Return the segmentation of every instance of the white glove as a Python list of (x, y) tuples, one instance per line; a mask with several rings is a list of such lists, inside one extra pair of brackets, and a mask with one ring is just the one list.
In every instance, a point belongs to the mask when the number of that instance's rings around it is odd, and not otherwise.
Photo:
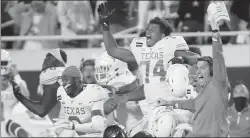
[(223, 19), (228, 20), (230, 20), (228, 13), (228, 12), (224, 3), (225, 2), (211, 2), (207, 9), (208, 16), (207, 19), (210, 23), (212, 30), (219, 30), (218, 23), (219, 21)]
[(64, 128), (65, 129), (72, 130), (74, 123), (70, 121), (67, 119), (53, 119), (54, 121), (58, 121), (57, 122), (53, 124), (53, 128), (50, 129), (55, 129), (55, 130), (59, 128)]
[(209, 22), (211, 26), (212, 30), (218, 30), (219, 29), (218, 24), (219, 23), (215, 22), (214, 15), (215, 15), (217, 11), (216, 6), (216, 4), (212, 2), (212, 4), (211, 2), (207, 9), (207, 13), (208, 15), (207, 19)]

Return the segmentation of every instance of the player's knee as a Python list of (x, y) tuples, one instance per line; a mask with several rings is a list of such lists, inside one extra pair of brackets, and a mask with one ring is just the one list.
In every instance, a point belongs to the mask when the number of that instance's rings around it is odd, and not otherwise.
[(24, 137), (28, 137), (28, 133), (18, 124), (11, 120), (9, 120), (6, 125), (6, 130), (7, 134), (11, 136)]
[(154, 134), (156, 137), (167, 137), (171, 136), (172, 133), (176, 125), (176, 120), (173, 114), (169, 113), (166, 113), (160, 117), (157, 121), (156, 124), (158, 125), (155, 127)]

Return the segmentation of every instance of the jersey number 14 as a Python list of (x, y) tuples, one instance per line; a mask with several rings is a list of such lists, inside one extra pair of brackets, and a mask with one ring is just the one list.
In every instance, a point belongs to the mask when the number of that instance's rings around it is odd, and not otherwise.
[[(164, 70), (163, 61), (163, 59), (160, 59), (156, 64), (153, 70), (153, 76), (160, 76), (160, 82), (161, 82), (165, 81), (165, 77), (167, 72)], [(151, 82), (149, 80), (150, 64), (150, 61), (142, 61), (140, 62), (140, 66), (141, 66), (145, 65), (146, 67), (146, 73), (145, 82), (147, 83)]]

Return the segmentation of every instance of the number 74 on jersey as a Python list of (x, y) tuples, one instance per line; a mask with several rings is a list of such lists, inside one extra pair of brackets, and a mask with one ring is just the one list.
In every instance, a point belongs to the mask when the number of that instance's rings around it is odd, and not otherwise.
[[(153, 65), (151, 61), (150, 60), (146, 61), (141, 61), (140, 63), (140, 67), (145, 66), (145, 74), (142, 75), (145, 75), (145, 83), (150, 83), (150, 77), (154, 77), (159, 76), (160, 78), (159, 82), (164, 82), (166, 78), (166, 73), (168, 72), (164, 70), (164, 68), (163, 59), (159, 59), (155, 65)], [(150, 69), (151, 66), (155, 66), (152, 68), (154, 69)]]

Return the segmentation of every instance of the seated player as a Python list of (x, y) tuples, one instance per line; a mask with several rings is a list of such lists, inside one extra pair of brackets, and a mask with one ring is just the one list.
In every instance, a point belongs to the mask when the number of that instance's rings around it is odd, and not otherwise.
[[(114, 94), (121, 94), (123, 90), (121, 89), (126, 89), (126, 91), (130, 92), (127, 86), (134, 83), (136, 79), (133, 75), (128, 69), (127, 64), (123, 62), (113, 58), (106, 53), (108, 52), (104, 52), (101, 56), (97, 58), (95, 62), (97, 64), (95, 65), (96, 71), (96, 78), (98, 82), (98, 83), (114, 87), (115, 90), (110, 92), (111, 98), (114, 96), (118, 103), (119, 101), (119, 106), (109, 111), (105, 110), (106, 115), (109, 115), (113, 110), (114, 112), (110, 115), (114, 117), (114, 121), (120, 124), (125, 127), (127, 132), (130, 132), (134, 127), (137, 123), (138, 121), (142, 119), (143, 115), (139, 106), (137, 102), (135, 101), (127, 101), (130, 99), (127, 99), (122, 96), (121, 97), (117, 96), (113, 95)], [(137, 90), (140, 86), (136, 85), (133, 90)], [(110, 122), (110, 123), (114, 123), (115, 122)], [(136, 99), (139, 100), (141, 99)]]
[[(82, 76), (80, 70), (73, 66), (69, 66), (63, 71), (62, 76), (62, 86), (59, 87), (57, 91), (57, 96), (55, 100), (59, 101), (64, 111), (65, 118), (55, 120), (58, 121), (54, 125), (55, 130), (59, 137), (64, 136), (73, 137), (78, 135), (82, 135), (84, 137), (94, 136), (98, 137), (102, 136), (103, 131), (106, 127), (106, 120), (103, 114), (104, 89), (97, 85), (93, 84), (89, 84), (85, 85), (82, 81)], [(15, 91), (16, 95), (20, 95), (18, 91)], [(55, 105), (49, 105), (53, 107)], [(56, 104), (56, 102), (53, 103)]]
[(12, 114), (13, 108), (17, 105), (18, 101), (13, 94), (13, 90), (11, 84), (10, 86), (10, 81), (12, 78), (11, 62), (11, 58), (9, 54), (6, 50), (1, 50), (1, 115), (1, 136), (4, 137), (10, 136), (23, 137), (28, 137), (30, 134), (17, 123), (14, 121), (13, 120)]

